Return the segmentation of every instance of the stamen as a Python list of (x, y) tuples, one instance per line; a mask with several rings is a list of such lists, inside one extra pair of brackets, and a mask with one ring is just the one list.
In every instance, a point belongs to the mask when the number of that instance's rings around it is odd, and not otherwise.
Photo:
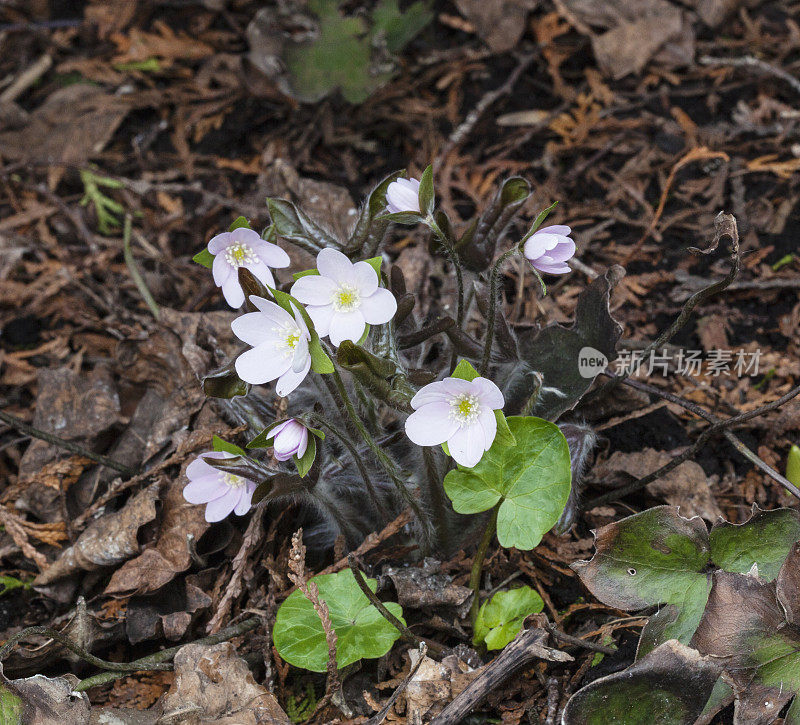
[(277, 350), (285, 356), (289, 357), (293, 356), (301, 335), (300, 329), (295, 324), (287, 323), (279, 327), (274, 327), (273, 331), (278, 333), (279, 339), (275, 345)]
[(361, 303), (359, 290), (356, 286), (348, 284), (341, 284), (334, 293), (332, 299), (332, 304), (335, 311), (340, 312), (350, 312), (359, 308)]
[(243, 267), (256, 262), (256, 256), (251, 247), (242, 243), (237, 243), (228, 247), (224, 252), (226, 262), (231, 266), (236, 268)]
[(465, 393), (453, 397), (450, 401), (451, 408), (448, 416), (462, 425), (470, 425), (476, 420), (480, 412), (480, 404), (477, 396)]
[(225, 472), (220, 474), (221, 480), (226, 486), (233, 488), (239, 488), (245, 485), (246, 481), (243, 477), (231, 473)]

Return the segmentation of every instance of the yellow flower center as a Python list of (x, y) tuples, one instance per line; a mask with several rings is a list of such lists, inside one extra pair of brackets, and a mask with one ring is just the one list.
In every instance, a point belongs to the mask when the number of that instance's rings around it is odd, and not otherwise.
[(231, 488), (239, 488), (245, 485), (246, 481), (243, 477), (230, 473), (222, 473), (221, 475), (223, 483)]
[(242, 267), (255, 262), (256, 257), (251, 247), (245, 244), (237, 243), (228, 247), (225, 251), (225, 259), (230, 266), (235, 267)]
[(278, 340), (275, 345), (278, 352), (288, 358), (293, 357), (301, 336), (301, 332), (295, 323), (287, 323), (281, 326), (272, 329), (278, 334)]
[(467, 425), (473, 423), (477, 418), (480, 412), (480, 405), (477, 396), (469, 394), (461, 394), (452, 398), (450, 402), (451, 408), (449, 416), (463, 425)]
[(340, 312), (350, 312), (358, 308), (361, 302), (358, 288), (352, 285), (346, 284), (342, 284), (334, 293), (332, 303), (335, 311)]

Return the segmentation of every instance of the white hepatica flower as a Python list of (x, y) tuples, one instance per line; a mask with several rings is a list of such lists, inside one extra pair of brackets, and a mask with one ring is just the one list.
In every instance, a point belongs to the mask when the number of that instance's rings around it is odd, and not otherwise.
[(420, 181), (413, 178), (400, 178), (395, 181), (391, 182), (387, 188), (386, 195), (386, 208), (389, 213), (410, 212), (420, 213), (419, 200), (419, 193)]
[(298, 279), (291, 288), (291, 295), (304, 304), (318, 334), (322, 337), (329, 336), (332, 344), (338, 347), (344, 339), (356, 342), (362, 337), (366, 324), (382, 324), (391, 320), (397, 309), (396, 300), (389, 290), (379, 287), (378, 275), (369, 263), (362, 261), (353, 263), (342, 253), (330, 247), (320, 251), (317, 257), (317, 268), (320, 275), (307, 275)]
[(538, 271), (549, 274), (560, 274), (569, 273), (572, 269), (565, 263), (575, 255), (576, 246), (573, 240), (568, 236), (571, 232), (570, 227), (565, 225), (552, 225), (538, 230), (525, 242), (523, 250), (524, 255)]
[(237, 317), (231, 324), (233, 333), (244, 342), (254, 348), (243, 353), (236, 359), (235, 366), (237, 373), (241, 379), (252, 384), (262, 384), (277, 379), (276, 392), (282, 397), (289, 395), (302, 381), (310, 371), (311, 359), (309, 349), (310, 333), (301, 315), (295, 307), (293, 316), (273, 302), (251, 294), (250, 299), (259, 311)]
[(418, 445), (429, 446), (447, 443), (450, 454), (457, 463), (466, 467), (474, 467), (493, 443), (497, 432), (497, 421), (494, 411), (504, 406), (504, 397), (496, 384), (486, 378), (477, 377), (471, 381), (449, 377), (441, 381), (426, 385), (412, 398), (411, 405), (415, 411), (406, 419), (405, 430), (410, 440)]
[(215, 257), (212, 267), (213, 277), (216, 285), (221, 288), (226, 301), (232, 307), (238, 309), (245, 302), (245, 296), (238, 278), (238, 268), (245, 267), (260, 281), (268, 287), (275, 288), (275, 282), (270, 268), (281, 268), (289, 266), (290, 262), (288, 254), (278, 246), (261, 238), (259, 234), (251, 229), (243, 227), (216, 235), (208, 243), (208, 251)]

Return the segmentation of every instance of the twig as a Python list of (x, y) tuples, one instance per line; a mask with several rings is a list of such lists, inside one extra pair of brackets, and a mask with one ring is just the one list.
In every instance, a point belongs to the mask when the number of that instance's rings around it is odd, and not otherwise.
[(558, 629), (552, 624), (548, 622), (542, 626), (555, 638), (565, 643), (580, 647), (590, 651), (611, 655), (618, 651), (614, 648), (602, 645), (570, 635)]
[(14, 101), (38, 80), (43, 75), (49, 70), (53, 62), (51, 55), (45, 53), (31, 65), (19, 74), (15, 81), (0, 95), (0, 105)]
[[(169, 662), (174, 656), (185, 644), (181, 644), (155, 653), (127, 664), (131, 667), (136, 666), (134, 670), (106, 672), (84, 679), (75, 686), (75, 691), (82, 692), (94, 687), (109, 683), (123, 676), (127, 671), (147, 671), (157, 669), (172, 669), (171, 663), (166, 667), (154, 667), (153, 665)], [(231, 639), (257, 628), (261, 622), (260, 617), (252, 617), (235, 625), (230, 626), (213, 635), (196, 640), (192, 644), (212, 646)]]
[(305, 558), (306, 548), (303, 543), (302, 536), (303, 531), (301, 527), (292, 537), (292, 544), (288, 564), (289, 569), (288, 577), (311, 603), (321, 622), (323, 628), (328, 649), (326, 693), (318, 703), (314, 714), (318, 713), (330, 702), (335, 702), (341, 708), (346, 708), (339, 675), (336, 654), (338, 638), (332, 623), (329, 610), (326, 602), (320, 598), (318, 587), (313, 581), (307, 583), (305, 575)]
[(125, 218), (123, 237), (123, 252), (126, 265), (136, 286), (154, 318), (159, 321), (160, 315), (159, 306), (153, 297), (140, 272), (137, 264), (133, 256), (130, 245), (131, 231), (131, 217), (128, 213)]
[(420, 656), (417, 661), (403, 681), (396, 689), (382, 709), (375, 715), (368, 720), (364, 725), (380, 725), (386, 717), (399, 696), (403, 693), (412, 679), (419, 669), (427, 653), (427, 647), (425, 642), (420, 642), (418, 651)]
[(369, 586), (358, 566), (357, 560), (352, 553), (347, 558), (348, 564), (359, 587), (372, 604), (388, 622), (398, 630), (405, 641), (412, 643), (418, 646), (426, 644), (435, 652), (439, 655), (446, 650), (443, 646), (435, 642), (427, 642), (411, 632), (406, 625), (388, 610)]
[(478, 615), (480, 604), (480, 587), (481, 583), (483, 566), (489, 545), (496, 532), (496, 526), (500, 503), (497, 503), (493, 509), (482, 538), (478, 546), (473, 562), (470, 576), (469, 585), (473, 592), (473, 598), (470, 609), (470, 619), (473, 626), (474, 627)]
[[(770, 466), (751, 450), (731, 431), (725, 430), (723, 435), (737, 450), (742, 455), (747, 458), (761, 470), (772, 478), (792, 494), (800, 499), (800, 490), (786, 478)], [(676, 404), (711, 423), (721, 422), (719, 418), (696, 404), (677, 395), (640, 382), (635, 380), (625, 379), (622, 383), (628, 386), (660, 397), (666, 401)]]
[(717, 58), (709, 56), (701, 56), (698, 61), (701, 65), (712, 66), (723, 66), (746, 67), (755, 68), (765, 73), (770, 74), (784, 81), (792, 87), (796, 92), (800, 93), (800, 81), (785, 71), (773, 65), (752, 56), (746, 56), (735, 58)]
[(468, 713), (478, 706), (489, 693), (498, 691), (502, 684), (520, 670), (534, 660), (539, 659), (555, 662), (570, 662), (574, 659), (568, 654), (549, 647), (545, 644), (548, 634), (544, 629), (536, 627), (521, 631), (510, 645), (506, 647), (439, 715), (431, 721), (430, 725), (455, 725), (463, 722)]
[[(692, 446), (660, 468), (626, 486), (621, 487), (593, 499), (587, 503), (586, 508), (589, 509), (621, 498), (637, 491), (666, 474), (694, 455), (712, 436), (729, 428), (739, 423), (744, 422), (779, 407), (800, 394), (800, 385), (777, 400), (753, 410), (723, 420), (719, 420), (708, 427), (698, 438)], [(794, 495), (800, 498), (800, 491), (790, 483), (791, 488), (787, 489)]]
[(4, 410), (0, 410), (0, 419), (12, 427), (29, 436), (40, 439), (68, 451), (85, 457), (128, 476), (133, 476), (137, 474), (135, 470), (109, 457), (95, 453), (84, 447), (77, 444), (36, 428)]
[[(680, 313), (667, 330), (662, 333), (656, 340), (646, 346), (643, 350), (639, 360), (643, 361), (651, 352), (664, 346), (681, 330), (688, 321), (694, 309), (702, 302), (729, 287), (738, 274), (741, 262), (739, 251), (739, 237), (736, 219), (731, 215), (720, 212), (715, 219), (715, 235), (709, 247), (704, 250), (689, 248), (692, 252), (700, 254), (708, 254), (716, 250), (722, 237), (727, 235), (731, 240), (731, 268), (727, 276), (692, 295), (685, 303)], [(582, 400), (583, 404), (590, 403), (613, 389), (622, 381), (618, 378), (613, 378), (592, 392), (586, 395)], [(635, 374), (636, 370), (631, 373)]]

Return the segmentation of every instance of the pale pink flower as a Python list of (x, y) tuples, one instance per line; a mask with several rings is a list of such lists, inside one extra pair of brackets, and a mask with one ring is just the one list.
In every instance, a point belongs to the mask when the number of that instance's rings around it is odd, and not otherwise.
[(332, 248), (324, 248), (317, 256), (318, 275), (311, 274), (300, 277), (291, 288), (291, 295), (304, 304), (320, 337), (329, 336), (332, 344), (338, 347), (345, 339), (356, 343), (364, 333), (366, 324), (377, 325), (390, 321), (397, 310), (396, 300), (389, 290), (379, 287), (378, 275), (371, 265), (364, 261), (353, 263), (342, 253)]
[(222, 459), (234, 457), (231, 453), (219, 451), (205, 453), (190, 463), (186, 470), (186, 475), (189, 480), (183, 490), (184, 499), (192, 504), (206, 504), (205, 519), (209, 522), (216, 522), (222, 520), (233, 512), (240, 516), (246, 514), (251, 508), (253, 494), (257, 487), (255, 483), (238, 475), (218, 470), (205, 461), (203, 457)]
[(570, 227), (565, 225), (552, 225), (538, 230), (529, 238), (525, 242), (523, 251), (524, 255), (538, 271), (550, 274), (562, 274), (572, 271), (565, 262), (574, 256), (576, 248), (574, 241), (568, 236), (571, 232)]
[(386, 208), (389, 213), (410, 212), (420, 213), (419, 200), (419, 193), (420, 181), (413, 178), (400, 178), (395, 181), (391, 182), (387, 188), (386, 195)]
[(210, 240), (207, 247), (209, 252), (214, 256), (212, 271), (215, 284), (221, 288), (226, 301), (231, 307), (238, 309), (245, 302), (245, 296), (238, 278), (238, 268), (245, 267), (261, 282), (267, 287), (274, 288), (275, 282), (270, 268), (281, 268), (289, 266), (290, 262), (288, 254), (278, 246), (261, 238), (257, 232), (244, 226), (229, 232), (220, 233)]
[(447, 443), (450, 454), (457, 463), (466, 467), (474, 467), (493, 443), (497, 432), (495, 410), (503, 408), (504, 398), (499, 388), (487, 378), (477, 377), (471, 381), (450, 377), (426, 385), (412, 398), (411, 405), (415, 411), (405, 421), (406, 433), (412, 442), (422, 446), (431, 446)]
[(273, 427), (267, 435), (267, 439), (273, 438), (274, 454), (275, 458), (280, 461), (285, 461), (295, 456), (299, 459), (305, 454), (308, 445), (309, 431), (301, 422), (295, 419), (289, 419)]
[(259, 311), (240, 316), (231, 323), (233, 334), (253, 348), (239, 355), (235, 363), (235, 369), (241, 379), (252, 384), (263, 384), (277, 379), (276, 391), (279, 396), (285, 397), (295, 390), (309, 372), (311, 365), (311, 356), (309, 350), (310, 333), (299, 311), (293, 305), (294, 317), (275, 303), (251, 294), (250, 299)]

